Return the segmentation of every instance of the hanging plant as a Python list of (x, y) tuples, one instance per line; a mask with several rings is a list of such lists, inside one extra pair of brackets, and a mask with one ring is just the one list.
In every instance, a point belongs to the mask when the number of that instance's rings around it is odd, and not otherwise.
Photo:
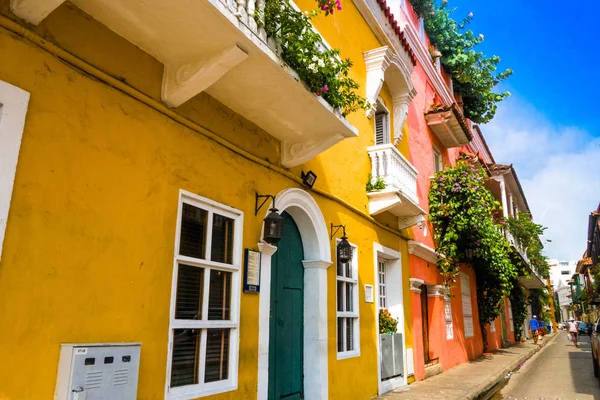
[(368, 179), (366, 185), (366, 191), (369, 192), (382, 190), (386, 188), (386, 184), (383, 178), (382, 177), (374, 178), (369, 172)]
[(494, 218), (494, 211), (498, 210), (500, 205), (489, 190), (485, 188), (486, 175), (484, 170), (460, 159), (456, 165), (436, 173), (431, 183), (429, 195), (430, 220), (433, 226), (434, 238), (438, 255), (438, 268), (446, 285), (453, 287), (462, 263), (468, 264), (475, 269), (480, 326), (483, 334), (485, 348), (487, 349), (486, 332), (486, 325), (499, 316), (504, 297), (509, 296), (517, 275), (517, 269), (511, 262), (509, 257), (511, 249)]
[[(281, 45), (281, 56), (287, 65), (293, 69), (312, 92), (326, 100), (334, 109), (339, 110), (344, 117), (353, 112), (361, 109), (366, 110), (371, 107), (366, 99), (356, 93), (360, 85), (348, 75), (353, 64), (350, 59), (340, 59), (340, 49), (326, 49), (320, 34), (313, 30), (311, 19), (324, 12), (326, 16), (342, 8), (338, 0), (318, 0), (319, 9), (303, 13), (293, 8), (289, 0), (266, 0), (264, 11), (264, 27), (268, 37), (276, 40)], [(257, 15), (257, 20), (263, 20)]]

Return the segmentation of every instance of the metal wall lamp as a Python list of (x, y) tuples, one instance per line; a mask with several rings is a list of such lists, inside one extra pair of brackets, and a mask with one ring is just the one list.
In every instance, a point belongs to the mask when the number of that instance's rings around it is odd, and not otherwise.
[(342, 263), (347, 263), (352, 260), (353, 252), (353, 248), (347, 240), (346, 231), (345, 225), (335, 225), (331, 224), (330, 231), (330, 240), (332, 240), (339, 230), (342, 229), (343, 235), (340, 241), (337, 245), (337, 260)]
[[(283, 218), (277, 211), (278, 211), (275, 206), (275, 196), (271, 195), (260, 195), (256, 192), (255, 205), (255, 216), (257, 215), (259, 210), (263, 207), (268, 200), (272, 198), (272, 207), (270, 208), (270, 212), (264, 220), (264, 228), (263, 239), (270, 244), (277, 244), (282, 238), (284, 233)], [(259, 199), (265, 199), (259, 204)]]
[(303, 180), (303, 184), (310, 188), (312, 188), (317, 178), (317, 176), (312, 170), (306, 173), (302, 171), (301, 174), (301, 179)]

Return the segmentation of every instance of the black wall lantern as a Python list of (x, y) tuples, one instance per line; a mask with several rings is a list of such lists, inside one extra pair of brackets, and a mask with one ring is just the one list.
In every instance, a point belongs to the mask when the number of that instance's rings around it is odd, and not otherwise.
[(335, 225), (331, 224), (330, 233), (330, 241), (336, 235), (340, 228), (343, 230), (343, 235), (340, 241), (337, 245), (337, 260), (342, 263), (347, 263), (352, 260), (353, 252), (353, 248), (347, 240), (346, 231), (344, 225)]
[[(269, 195), (260, 195), (256, 192), (255, 207), (255, 217), (259, 211), (269, 199), (272, 199), (272, 207), (270, 208), (270, 212), (264, 220), (264, 228), (263, 239), (268, 243), (273, 245), (277, 243), (282, 239), (284, 232), (283, 222), (283, 217), (276, 212), (278, 211), (275, 207), (275, 196)], [(259, 204), (259, 199), (264, 199), (260, 205)]]
[(308, 173), (301, 172), (301, 179), (303, 180), (303, 184), (310, 188), (312, 188), (317, 178), (317, 176), (313, 171), (309, 171)]

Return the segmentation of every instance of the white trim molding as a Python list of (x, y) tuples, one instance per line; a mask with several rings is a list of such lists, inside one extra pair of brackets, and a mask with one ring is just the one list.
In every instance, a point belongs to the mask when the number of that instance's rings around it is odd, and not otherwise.
[(427, 293), (428, 297), (439, 297), (446, 298), (448, 297), (449, 289), (444, 285), (427, 285)]
[(387, 46), (385, 46), (365, 52), (364, 57), (367, 71), (366, 98), (371, 104), (372, 108), (367, 111), (367, 117), (371, 118), (375, 114), (378, 97), (385, 81), (392, 95), (393, 108), (394, 134), (394, 138), (393, 142), (396, 146), (402, 138), (402, 130), (408, 114), (408, 106), (416, 92), (411, 80), (412, 70), (406, 67), (403, 61), (398, 55), (394, 54), (391, 48)]
[[(304, 254), (304, 315), (303, 322), (304, 330), (303, 339), (304, 353), (303, 357), (304, 371), (304, 399), (328, 399), (328, 369), (327, 294), (327, 269), (332, 264), (329, 233), (323, 216), (316, 202), (309, 193), (301, 189), (293, 188), (283, 190), (276, 197), (277, 208), (290, 214), (297, 226), (301, 236)], [(261, 263), (259, 310), (258, 399), (268, 399), (269, 343), (269, 326), (271, 275), (271, 259), (277, 248), (261, 241), (258, 246), (262, 250)]]
[(401, 255), (399, 251), (384, 246), (374, 241), (373, 245), (374, 259), (374, 275), (375, 289), (374, 298), (379, 300), (379, 271), (377, 267), (379, 259), (383, 259), (387, 260), (386, 267), (386, 292), (387, 308), (391, 315), (399, 319), (398, 329), (397, 333), (402, 333), (403, 363), (404, 375), (395, 378), (383, 381), (381, 379), (381, 358), (379, 338), (379, 312), (381, 308), (379, 302), (376, 303), (375, 323), (377, 335), (376, 346), (377, 355), (378, 387), (378, 394), (381, 395), (390, 391), (398, 387), (407, 385), (407, 356), (405, 322), (403, 290), (402, 283), (402, 266)]
[(0, 261), (2, 257), (3, 244), (5, 236), (16, 172), (18, 160), (30, 95), (29, 93), (17, 87), (0, 80)]
[(409, 254), (413, 255), (433, 264), (437, 264), (438, 258), (437, 254), (434, 249), (426, 245), (419, 242), (412, 240), (408, 240), (408, 248)]
[(425, 283), (424, 280), (416, 278), (409, 278), (410, 291), (420, 294), (422, 290), (421, 288), (424, 283)]

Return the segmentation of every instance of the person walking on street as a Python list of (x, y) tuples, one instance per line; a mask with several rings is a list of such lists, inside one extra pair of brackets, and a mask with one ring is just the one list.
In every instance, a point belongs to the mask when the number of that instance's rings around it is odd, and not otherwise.
[(535, 344), (537, 344), (538, 340), (539, 321), (538, 321), (536, 316), (534, 314), (532, 318), (529, 322), (530, 333), (531, 333), (534, 343)]
[(571, 319), (569, 323), (569, 333), (571, 336), (573, 342), (576, 347), (578, 346), (577, 342), (578, 336), (578, 322), (573, 319)]

